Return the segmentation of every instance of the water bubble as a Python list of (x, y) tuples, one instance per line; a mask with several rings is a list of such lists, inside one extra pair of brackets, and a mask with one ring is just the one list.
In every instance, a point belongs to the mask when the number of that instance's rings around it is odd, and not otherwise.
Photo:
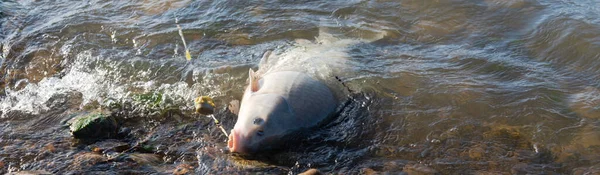
[(116, 36), (116, 32), (114, 29), (111, 33), (110, 38), (111, 36), (111, 41), (114, 43), (118, 42), (117, 41), (115, 37)]

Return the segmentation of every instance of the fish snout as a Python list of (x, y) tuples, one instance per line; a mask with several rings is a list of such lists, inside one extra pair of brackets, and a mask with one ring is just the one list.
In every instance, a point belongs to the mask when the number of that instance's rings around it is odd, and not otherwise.
[(235, 130), (231, 130), (228, 141), (228, 147), (231, 152), (242, 153), (247, 153), (246, 149), (244, 147), (244, 142), (242, 138), (239, 133), (238, 134)]

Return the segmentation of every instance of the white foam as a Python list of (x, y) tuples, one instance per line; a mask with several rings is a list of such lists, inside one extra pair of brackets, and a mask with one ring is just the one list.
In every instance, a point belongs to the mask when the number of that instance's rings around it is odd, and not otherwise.
[(74, 91), (81, 92), (83, 96), (83, 105), (95, 100), (99, 100), (100, 97), (113, 96), (122, 96), (124, 93), (124, 88), (117, 85), (110, 80), (106, 79), (107, 75), (109, 71), (99, 69), (97, 70), (86, 70), (87, 63), (94, 61), (96, 58), (92, 57), (89, 52), (82, 52), (76, 56), (76, 62), (66, 75), (61, 78), (57, 77), (47, 77), (36, 83), (30, 83), (22, 89), (18, 90), (14, 90), (6, 89), (6, 96), (4, 100), (0, 102), (0, 110), (4, 111), (3, 115), (12, 110), (16, 110), (32, 114), (38, 114), (43, 110), (48, 109), (44, 104), (52, 95)]
[(365, 42), (371, 42), (382, 38), (386, 35), (385, 31), (380, 33), (371, 38), (341, 38), (329, 33), (323, 27), (319, 31), (319, 36), (315, 38), (314, 42), (306, 40), (296, 40), (296, 43), (294, 47), (284, 52), (278, 54), (274, 54), (269, 57), (268, 61), (261, 61), (262, 65), (259, 65), (260, 69), (258, 73), (262, 74), (275, 71), (290, 70), (300, 70), (307, 73), (324, 79), (328, 79), (334, 75), (343, 76), (343, 70), (348, 70), (349, 66), (347, 50), (349, 46)]

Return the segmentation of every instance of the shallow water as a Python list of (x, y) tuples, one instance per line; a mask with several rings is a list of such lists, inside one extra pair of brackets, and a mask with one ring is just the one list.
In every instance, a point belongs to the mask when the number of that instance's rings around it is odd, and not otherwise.
[[(40, 170), (58, 174), (92, 174), (98, 172), (133, 173), (173, 173), (223, 174), (261, 172), (274, 173), (298, 173), (314, 167), (324, 172), (350, 174), (378, 172), (440, 174), (489, 174), (493, 173), (572, 174), (600, 173), (600, 33), (600, 1), (528, 0), (425, 1), (417, 0), (381, 1), (291, 1), (271, 2), (201, 1), (136, 1), (118, 2), (93, 0), (80, 2), (54, 1), (1, 1), (0, 9), (0, 173)], [(384, 37), (372, 42), (358, 42), (343, 48), (348, 58), (341, 79), (354, 91), (351, 102), (327, 125), (313, 131), (299, 146), (251, 160), (232, 156), (226, 149), (226, 138), (210, 118), (193, 114), (193, 99), (201, 95), (212, 96), (219, 107), (216, 116), (228, 130), (233, 127), (236, 117), (225, 109), (229, 101), (241, 98), (249, 67), (256, 69), (262, 54), (268, 50), (281, 54), (294, 49), (297, 39), (315, 40), (324, 30), (340, 38), (366, 40), (384, 32)], [(123, 117), (123, 126), (132, 131), (127, 137), (104, 142), (125, 144), (136, 149), (99, 151), (93, 145), (75, 144), (63, 123), (75, 114), (114, 105), (121, 104), (117, 115)], [(181, 26), (192, 59), (188, 62), (177, 25)], [(162, 95), (158, 101), (136, 101), (139, 97), (153, 93)], [(113, 158), (120, 153), (127, 154), (126, 158)]]

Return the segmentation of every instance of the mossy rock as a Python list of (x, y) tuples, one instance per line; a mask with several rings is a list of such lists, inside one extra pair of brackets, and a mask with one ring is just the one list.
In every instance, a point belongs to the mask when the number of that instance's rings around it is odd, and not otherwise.
[(117, 135), (119, 127), (116, 119), (112, 116), (105, 113), (99, 112), (93, 112), (89, 113), (75, 117), (70, 124), (70, 130), (75, 139), (90, 140), (95, 140), (113, 138)]

